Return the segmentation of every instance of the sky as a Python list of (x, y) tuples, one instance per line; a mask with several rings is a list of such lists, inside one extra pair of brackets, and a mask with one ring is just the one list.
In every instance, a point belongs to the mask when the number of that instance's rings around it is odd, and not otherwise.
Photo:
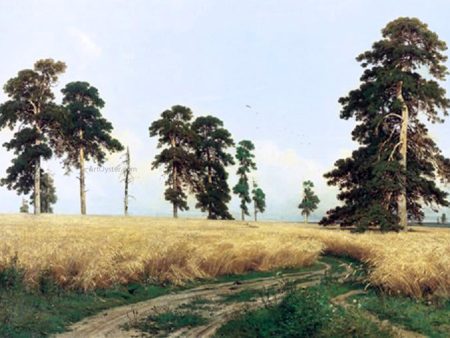
[[(295, 221), (302, 219), (297, 206), (301, 199), (301, 185), (303, 180), (312, 180), (321, 203), (311, 219), (318, 219), (329, 209), (335, 206), (337, 189), (327, 186), (323, 174), (333, 168), (335, 161), (350, 154), (357, 145), (350, 139), (354, 121), (339, 120), (340, 107), (338, 99), (357, 87), (362, 70), (354, 58), (381, 37), (381, 29), (390, 21), (400, 16), (418, 17), (444, 40), (450, 43), (450, 27), (448, 23), (450, 1), (382, 0), (215, 0), (77, 0), (22, 0), (16, 1), (0, 0), (0, 85), (23, 69), (31, 68), (36, 60), (46, 58), (65, 61), (68, 67), (54, 90), (59, 101), (61, 88), (68, 82), (80, 80), (97, 87), (106, 104), (102, 113), (114, 125), (114, 136), (130, 149), (135, 179), (131, 187), (130, 213), (136, 215), (171, 216), (171, 205), (164, 200), (164, 178), (160, 170), (151, 170), (151, 163), (156, 153), (157, 140), (149, 137), (148, 126), (166, 109), (176, 104), (189, 106), (196, 116), (211, 114), (220, 118), (236, 140), (249, 139), (255, 143), (258, 169), (253, 176), (266, 193), (267, 210), (262, 219)], [(112, 154), (102, 170), (94, 163), (88, 163), (87, 180), (87, 206), (89, 214), (121, 214), (123, 210), (123, 184), (116, 169), (120, 164), (122, 154)], [(54, 175), (58, 197), (55, 212), (61, 214), (79, 214), (79, 185), (76, 172), (66, 175), (58, 158), (45, 163), (44, 167)], [(18, 212), (22, 197), (0, 186), (1, 212)], [(431, 134), (446, 155), (450, 156), (449, 123), (431, 127)], [(4, 176), (13, 154), (0, 149), (0, 176)], [(189, 198), (190, 211), (182, 213), (183, 218), (204, 216), (195, 206), (195, 199)], [(235, 217), (239, 217), (239, 200), (234, 196), (229, 208)], [(12, 132), (6, 129), (0, 132), (1, 144), (11, 139)], [(237, 182), (236, 167), (229, 167), (231, 187)], [(0, 103), (8, 98), (0, 91)], [(427, 213), (427, 218), (435, 220), (435, 214)], [(443, 86), (449, 91), (450, 82), (444, 82)]]

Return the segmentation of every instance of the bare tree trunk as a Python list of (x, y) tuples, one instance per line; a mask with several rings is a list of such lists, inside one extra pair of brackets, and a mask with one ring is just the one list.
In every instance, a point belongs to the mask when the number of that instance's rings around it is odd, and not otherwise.
[[(403, 82), (399, 81), (397, 88), (397, 99), (401, 102), (402, 106), (402, 120), (400, 134), (400, 156), (401, 154), (400, 164), (406, 173), (407, 167), (407, 150), (408, 140), (407, 133), (409, 118), (409, 111), (404, 99), (402, 91), (403, 86)], [(398, 197), (398, 215), (400, 219), (400, 225), (404, 231), (407, 231), (407, 213), (406, 180), (406, 176), (403, 175), (401, 185), (402, 183), (402, 188), (400, 193)]]
[[(34, 182), (34, 202), (33, 200), (34, 208), (34, 214), (38, 216), (41, 212), (41, 193), (40, 189), (41, 183), (40, 171), (41, 167), (41, 160), (40, 156), (36, 159), (35, 163)], [(37, 141), (36, 143), (37, 145), (41, 142)]]
[(308, 222), (308, 216), (305, 212), (304, 217), (304, 223), (307, 224)]
[(254, 211), (254, 217), (256, 223), (257, 221), (257, 209), (255, 204)]
[(128, 192), (129, 188), (130, 172), (131, 168), (130, 167), (130, 156), (129, 149), (127, 146), (126, 157), (125, 161), (126, 163), (125, 174), (124, 181), (125, 185), (124, 198), (124, 213), (126, 217), (128, 214), (128, 203), (129, 199)]
[[(80, 178), (79, 176), (80, 184), (80, 205), (81, 213), (82, 215), (86, 215), (86, 199), (85, 178), (85, 163), (84, 146), (81, 146), (79, 152)], [(83, 132), (84, 131), (80, 130), (80, 139), (83, 140)]]
[(241, 220), (244, 221), (245, 221), (245, 214), (243, 209), (241, 209)]

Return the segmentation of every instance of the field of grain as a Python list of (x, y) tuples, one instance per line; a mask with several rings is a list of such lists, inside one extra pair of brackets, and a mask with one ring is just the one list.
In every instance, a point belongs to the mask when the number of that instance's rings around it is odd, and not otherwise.
[(370, 268), (370, 283), (389, 292), (407, 295), (419, 298), (432, 294), (448, 297), (450, 296), (450, 229), (437, 228), (413, 227), (413, 231), (406, 233), (392, 233), (384, 234), (376, 233), (352, 234), (337, 230), (322, 230), (324, 231), (306, 229), (302, 230), (303, 238), (318, 240), (325, 246), (325, 253), (336, 255), (346, 255), (368, 264)]
[(365, 262), (371, 267), (370, 283), (388, 291), (419, 297), (432, 293), (446, 296), (450, 295), (450, 231), (445, 229), (415, 228), (415, 232), (383, 235), (378, 233), (354, 234), (338, 230), (329, 230), (292, 224), (274, 223), (250, 223), (197, 220), (178, 220), (140, 217), (99, 217), (53, 216), (9, 215), (0, 217), (0, 271), (12, 266), (23, 271), (26, 285), (36, 287), (43, 276), (49, 276), (65, 289), (80, 289), (87, 290), (132, 282), (153, 283), (168, 282), (178, 284), (198, 278), (209, 278), (226, 274), (269, 270), (279, 267), (299, 267), (312, 264), (322, 252), (339, 255), (347, 255)]
[(268, 226), (254, 227), (236, 222), (228, 222), (196, 220), (178, 220), (136, 217), (91, 217), (41, 216), (37, 219), (32, 216), (18, 216), (0, 216), (0, 270), (11, 265), (16, 259), (18, 268), (25, 270), (25, 281), (27, 285), (36, 286), (43, 273), (50, 276), (62, 286), (69, 289), (80, 288), (86, 290), (101, 287), (108, 287), (118, 283), (143, 282), (169, 282), (178, 284), (197, 278), (209, 278), (226, 274), (242, 273), (254, 270), (262, 271), (282, 267), (299, 267), (311, 264), (316, 260), (322, 249), (322, 245), (319, 241), (310, 239), (300, 240), (296, 234), (296, 229), (282, 226)]

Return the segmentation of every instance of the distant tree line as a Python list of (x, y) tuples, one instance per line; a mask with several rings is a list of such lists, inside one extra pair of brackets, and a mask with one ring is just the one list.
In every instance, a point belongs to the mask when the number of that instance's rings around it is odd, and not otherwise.
[[(227, 182), (228, 176), (227, 167), (234, 164), (236, 159), (239, 165), (238, 172), (239, 180), (233, 191), (241, 200), (241, 219), (245, 220), (245, 215), (249, 215), (248, 205), (251, 201), (248, 175), (252, 170), (256, 170), (256, 165), (253, 160), (254, 156), (252, 152), (255, 148), (251, 141), (245, 140), (239, 142), (236, 152), (235, 158), (229, 153), (229, 149), (235, 145), (230, 133), (224, 126), (221, 120), (211, 115), (194, 118), (193, 114), (190, 108), (180, 105), (176, 105), (162, 112), (160, 118), (152, 123), (149, 129), (150, 137), (158, 137), (158, 148), (162, 149), (155, 157), (152, 165), (154, 169), (162, 167), (166, 178), (166, 184), (165, 199), (172, 204), (174, 218), (178, 218), (178, 211), (190, 210), (186, 199), (191, 192), (197, 201), (195, 207), (207, 213), (207, 219), (234, 219), (229, 211), (228, 204), (231, 199), (231, 191)], [(253, 193), (253, 200), (255, 204), (255, 221), (259, 212), (265, 212), (265, 196), (261, 189), (255, 186)]]

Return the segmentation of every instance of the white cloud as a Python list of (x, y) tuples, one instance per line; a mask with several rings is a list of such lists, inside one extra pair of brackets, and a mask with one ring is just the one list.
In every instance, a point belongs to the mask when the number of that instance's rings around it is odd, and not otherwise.
[(73, 27), (72, 26), (69, 30), (69, 34), (77, 41), (79, 45), (82, 49), (84, 53), (90, 56), (94, 57), (98, 57), (101, 55), (102, 51), (101, 47), (93, 40), (91, 36), (77, 28)]
[(336, 189), (328, 186), (323, 176), (330, 168), (326, 168), (316, 160), (301, 158), (296, 150), (289, 148), (283, 148), (271, 141), (263, 140), (265, 141), (255, 142), (256, 150), (256, 158), (258, 169), (255, 175), (260, 185), (266, 193), (268, 206), (267, 211), (266, 218), (279, 218), (293, 220), (291, 219), (301, 218), (297, 206), (300, 201), (301, 196), (302, 182), (309, 179), (315, 183), (315, 190), (321, 201), (319, 208), (315, 214), (315, 218), (319, 218), (323, 215), (325, 211), (336, 205)]

